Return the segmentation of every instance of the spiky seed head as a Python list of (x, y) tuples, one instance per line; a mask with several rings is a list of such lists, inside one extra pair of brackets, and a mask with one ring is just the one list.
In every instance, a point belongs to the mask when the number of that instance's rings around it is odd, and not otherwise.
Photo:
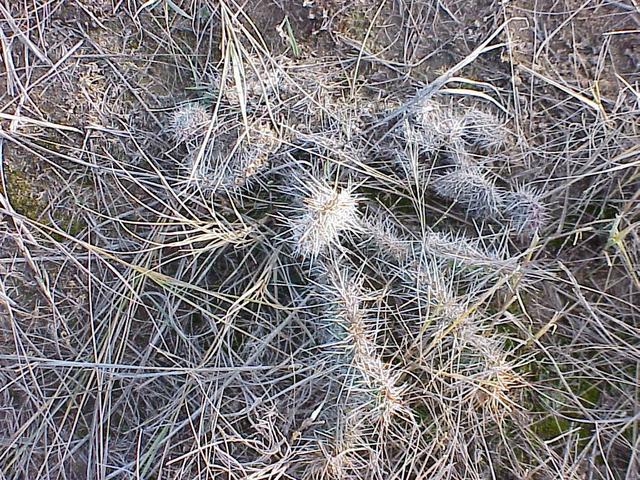
[(400, 416), (410, 417), (409, 411), (406, 406), (404, 399), (408, 387), (401, 382), (401, 373), (396, 371), (382, 360), (376, 350), (377, 346), (372, 339), (373, 335), (362, 332), (355, 334), (352, 330), (353, 352), (353, 363), (363, 395), (362, 397), (356, 397), (359, 401), (362, 414), (369, 420), (380, 424), (384, 427), (389, 426), (393, 418)]
[(169, 124), (169, 128), (176, 142), (181, 143), (197, 138), (202, 133), (204, 128), (210, 119), (210, 115), (206, 107), (199, 103), (192, 102), (180, 106), (172, 113)]
[(354, 193), (351, 187), (344, 188), (332, 187), (323, 182), (315, 180), (304, 183), (303, 189), (306, 193), (302, 201), (303, 205), (302, 214), (290, 220), (295, 252), (300, 255), (314, 259), (329, 247), (338, 245), (341, 234), (350, 231), (354, 232), (361, 229), (358, 207), (358, 198)]
[(449, 145), (460, 141), (464, 132), (464, 119), (452, 112), (449, 112), (445, 115), (443, 115), (439, 122), (432, 127), (440, 137), (444, 138)]
[(417, 124), (413, 135), (415, 142), (419, 143), (423, 151), (436, 151), (454, 144), (462, 143), (464, 129), (464, 118), (452, 110), (431, 101), (422, 104), (416, 113)]
[(477, 241), (460, 235), (443, 232), (428, 231), (424, 234), (420, 248), (423, 248), (424, 253), (431, 254), (437, 257), (443, 257), (455, 260), (459, 260), (465, 263), (473, 263), (492, 262), (497, 260), (496, 256), (488, 252), (479, 246)]
[(404, 285), (415, 291), (416, 296), (439, 299), (448, 296), (449, 291), (448, 284), (443, 272), (435, 258), (432, 251), (422, 246), (420, 242), (414, 242), (411, 246), (411, 251), (405, 262), (401, 263), (400, 277)]
[(392, 259), (397, 262), (403, 262), (407, 257), (410, 251), (410, 242), (402, 238), (399, 233), (396, 225), (387, 217), (376, 216), (376, 217), (368, 220), (365, 225), (365, 229), (371, 234), (371, 239), (375, 245), (379, 248), (381, 254)]
[(421, 161), (422, 154), (427, 153), (435, 153), (439, 147), (439, 142), (432, 142), (420, 127), (412, 125), (406, 120), (402, 127), (401, 132), (403, 148), (397, 148), (394, 153), (396, 164), (403, 170), (405, 177), (415, 180), (421, 179), (424, 168)]
[(438, 127), (444, 121), (442, 110), (437, 103), (428, 101), (419, 107), (416, 113), (416, 122), (415, 126), (408, 123), (404, 125), (404, 140), (407, 145), (418, 145), (420, 150), (428, 152), (434, 152), (441, 148), (447, 140)]
[(415, 117), (418, 126), (422, 127), (427, 131), (433, 131), (447, 116), (447, 111), (438, 103), (432, 100), (428, 100), (421, 103), (415, 110)]
[(521, 235), (532, 235), (541, 229), (545, 225), (547, 218), (546, 207), (541, 201), (539, 193), (532, 189), (527, 187), (521, 187), (514, 191), (505, 192), (505, 216), (509, 219), (514, 230)]
[[(341, 318), (342, 316), (349, 323), (359, 320), (364, 314), (362, 304), (370, 296), (365, 292), (364, 281), (364, 277), (360, 274), (356, 274), (351, 272), (347, 269), (334, 266), (326, 267), (325, 279), (320, 286), (320, 293), (324, 300), (330, 302), (331, 306)], [(320, 260), (319, 264), (325, 263)]]
[(495, 182), (486, 175), (481, 169), (475, 167), (457, 168), (449, 173), (436, 177), (433, 182), (433, 187), (436, 193), (440, 196), (454, 201), (466, 210), (467, 214), (473, 217), (485, 219), (495, 219), (500, 217), (504, 199), (502, 190), (496, 187)]
[(393, 372), (386, 366), (382, 364), (381, 369), (376, 379), (377, 380), (378, 400), (374, 414), (374, 420), (376, 420), (385, 428), (391, 424), (394, 418), (402, 417), (407, 418), (411, 418), (411, 411), (406, 404), (405, 397), (409, 388), (406, 384), (401, 383), (400, 378), (400, 374)]
[(189, 179), (189, 183), (195, 186), (203, 192), (208, 193), (214, 192), (221, 185), (221, 175), (223, 175), (224, 168), (221, 168), (221, 163), (225, 160), (212, 148), (208, 148), (205, 153), (202, 159), (196, 164), (196, 160), (198, 156), (198, 150), (194, 151), (190, 153), (185, 166), (186, 167), (185, 176)]
[(508, 130), (502, 120), (494, 114), (478, 109), (471, 109), (464, 114), (462, 118), (462, 136), (465, 141), (482, 149), (494, 151), (504, 146), (508, 139)]

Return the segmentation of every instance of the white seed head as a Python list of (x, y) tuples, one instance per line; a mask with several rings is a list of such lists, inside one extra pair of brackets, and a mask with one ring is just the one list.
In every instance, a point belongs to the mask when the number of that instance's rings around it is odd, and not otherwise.
[[(331, 307), (339, 317), (343, 318), (346, 323), (358, 321), (365, 315), (362, 303), (371, 296), (367, 293), (364, 286), (364, 277), (360, 274), (355, 274), (344, 268), (339, 266), (333, 265), (328, 268), (325, 264), (324, 280), (320, 285), (320, 293), (323, 299), (330, 303)], [(319, 262), (320, 267), (324, 262)]]
[(421, 246), (425, 253), (429, 253), (437, 257), (442, 257), (469, 262), (495, 261), (496, 257), (481, 249), (475, 241), (458, 235), (440, 232), (428, 231), (423, 238)]
[(511, 222), (512, 226), (518, 234), (532, 235), (539, 230), (545, 225), (547, 218), (546, 209), (545, 205), (541, 202), (539, 193), (527, 187), (520, 187), (516, 191), (510, 192), (506, 192), (505, 199), (505, 215)]
[(361, 478), (357, 475), (352, 475), (354, 471), (366, 470), (370, 462), (366, 455), (369, 440), (362, 432), (363, 419), (352, 411), (348, 414), (342, 413), (342, 419), (335, 419), (331, 422), (326, 422), (327, 426), (335, 429), (329, 434), (330, 438), (325, 441), (320, 441), (316, 459), (311, 463), (308, 473), (304, 478), (316, 479), (349, 480), (355, 478)]
[(423, 150), (430, 151), (435, 151), (453, 144), (462, 142), (465, 124), (464, 118), (453, 111), (431, 101), (427, 101), (422, 104), (416, 113), (416, 119), (418, 123), (416, 130), (413, 134), (416, 142), (420, 144)]
[(439, 122), (433, 125), (432, 127), (437, 134), (443, 138), (450, 144), (458, 142), (462, 136), (464, 131), (464, 119), (456, 114), (450, 112), (445, 115), (443, 115)]
[(366, 222), (365, 228), (371, 235), (371, 239), (375, 245), (379, 248), (381, 254), (390, 258), (397, 262), (401, 262), (406, 259), (410, 251), (410, 242), (401, 237), (396, 226), (390, 218), (378, 216)]
[(463, 167), (441, 176), (436, 177), (433, 182), (433, 187), (436, 193), (440, 196), (454, 201), (466, 210), (467, 214), (473, 217), (488, 219), (499, 219), (503, 204), (503, 192), (495, 186), (494, 182), (481, 169), (474, 167)]
[(404, 172), (407, 178), (417, 180), (422, 177), (425, 167), (420, 160), (423, 153), (434, 153), (439, 149), (439, 144), (426, 137), (423, 131), (420, 127), (416, 127), (407, 122), (405, 122), (402, 128), (402, 139), (404, 144), (403, 148), (396, 149), (395, 154), (396, 162)]
[(378, 397), (373, 420), (379, 423), (385, 428), (391, 425), (392, 421), (397, 417), (411, 418), (411, 411), (404, 400), (409, 389), (408, 385), (402, 383), (400, 379), (400, 374), (392, 371), (389, 367), (380, 362), (376, 373), (371, 376), (377, 382), (376, 386)]
[(182, 143), (193, 139), (197, 137), (202, 133), (204, 128), (211, 117), (206, 107), (198, 103), (188, 103), (182, 105), (172, 113), (170, 120), (169, 127), (176, 142)]
[(252, 180), (267, 167), (269, 155), (275, 152), (280, 146), (280, 141), (276, 134), (269, 125), (263, 124), (258, 124), (253, 126), (248, 135), (241, 140), (239, 147), (236, 153), (235, 169), (232, 175), (232, 185), (236, 188), (242, 187)]
[(444, 268), (451, 274), (457, 276), (464, 272), (460, 278), (471, 286), (477, 281), (488, 278), (488, 272), (513, 271), (518, 265), (518, 259), (509, 255), (502, 246), (494, 242), (490, 245), (486, 245), (478, 239), (455, 233), (434, 232), (430, 231), (423, 236), (422, 241), (418, 248), (422, 249), (423, 254), (429, 256), (439, 264), (440, 268)]
[(508, 139), (508, 130), (505, 126), (504, 122), (494, 114), (477, 109), (471, 109), (462, 116), (462, 137), (469, 143), (485, 150), (495, 150), (504, 146)]
[(306, 193), (303, 199), (303, 213), (290, 220), (291, 224), (296, 253), (306, 257), (316, 258), (319, 254), (328, 248), (339, 244), (340, 235), (344, 232), (361, 230), (360, 217), (358, 210), (358, 199), (350, 188), (339, 189), (317, 181), (307, 182), (303, 187)]

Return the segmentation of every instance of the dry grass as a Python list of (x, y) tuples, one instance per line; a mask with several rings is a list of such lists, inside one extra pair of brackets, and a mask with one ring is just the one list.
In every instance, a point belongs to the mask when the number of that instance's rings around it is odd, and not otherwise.
[[(0, 2), (1, 47), (0, 172), (0, 479), (23, 479), (636, 479), (640, 470), (640, 173), (638, 77), (618, 40), (635, 41), (633, 26), (640, 17), (630, 2), (563, 2), (541, 8), (537, 2), (395, 1), (237, 2), (233, 0), (131, 2), (79, 1), (19, 2)], [(560, 58), (573, 51), (572, 65)]]

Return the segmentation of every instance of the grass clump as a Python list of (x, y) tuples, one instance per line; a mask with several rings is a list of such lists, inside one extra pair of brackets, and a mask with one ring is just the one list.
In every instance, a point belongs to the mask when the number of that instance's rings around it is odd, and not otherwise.
[[(73, 11), (65, 2), (44, 10), (25, 4), (0, 8), (6, 30), (0, 140), (3, 148), (0, 238), (0, 471), (6, 479), (428, 479), (633, 479), (638, 467), (639, 238), (637, 118), (627, 85), (616, 100), (603, 95), (593, 99), (575, 83), (553, 79), (541, 69), (554, 37), (564, 35), (563, 23), (540, 30), (554, 32), (537, 52), (536, 69), (517, 65), (514, 23), (490, 25), (473, 39), (476, 20), (449, 2), (439, 2), (436, 14), (419, 2), (359, 2), (360, 10), (347, 2), (287, 2), (288, 12), (271, 2), (119, 2), (101, 15), (96, 2)], [(18, 155), (65, 189), (40, 198), (16, 168)], [(73, 228), (41, 218), (49, 208), (73, 205)], [(367, 28), (358, 39), (337, 35), (332, 22)], [(39, 148), (39, 136), (56, 129), (56, 148)], [(62, 58), (45, 48), (53, 38), (63, 43)], [(70, 101), (78, 103), (82, 116), (59, 112)], [(414, 57), (440, 39), (429, 48), (449, 55)], [(86, 22), (64, 22), (90, 11)], [(488, 19), (512, 15), (506, 6)], [(141, 41), (126, 41), (123, 25)], [(495, 62), (496, 51), (510, 62)]]

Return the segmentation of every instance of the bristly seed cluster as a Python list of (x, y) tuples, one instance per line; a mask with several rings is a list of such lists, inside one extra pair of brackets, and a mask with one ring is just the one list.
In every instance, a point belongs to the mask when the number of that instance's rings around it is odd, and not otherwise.
[(300, 182), (299, 189), (295, 194), (301, 209), (289, 219), (294, 250), (298, 254), (304, 257), (315, 258), (329, 247), (339, 247), (340, 234), (347, 232), (356, 232), (360, 230), (360, 215), (358, 209), (358, 197), (351, 187), (339, 188), (313, 178)]
[(506, 226), (519, 235), (525, 237), (530, 237), (544, 227), (546, 220), (546, 207), (534, 190), (526, 186), (514, 189), (507, 184), (503, 184), (489, 169), (482, 165), (484, 160), (507, 146), (511, 135), (504, 122), (492, 113), (474, 108), (458, 111), (432, 101), (426, 101), (417, 108), (412, 121), (405, 123), (402, 129), (402, 145), (398, 155), (405, 174), (414, 183), (425, 183), (437, 196), (451, 201), (471, 218), (489, 221)]
[[(215, 96), (223, 105), (224, 116), (210, 120), (205, 106), (187, 103), (172, 115), (169, 126), (177, 143), (187, 151), (180, 172), (204, 192), (226, 193), (234, 215), (259, 218), (261, 245), (271, 246), (267, 254), (275, 284), (261, 287), (265, 311), (282, 301), (296, 318), (284, 321), (282, 333), (260, 345), (268, 331), (249, 322), (243, 328), (254, 332), (239, 354), (250, 365), (273, 362), (282, 352), (295, 351), (296, 361), (310, 366), (309, 388), (298, 389), (274, 382), (293, 412), (285, 423), (276, 414), (267, 428), (272, 433), (295, 426), (291, 465), (286, 471), (294, 478), (369, 479), (375, 471), (391, 475), (387, 452), (413, 448), (409, 438), (424, 439), (416, 410), (438, 424), (447, 423), (447, 411), (458, 408), (461, 425), (473, 425), (475, 415), (486, 417), (500, 429), (518, 404), (517, 390), (524, 384), (508, 357), (508, 346), (486, 313), (487, 291), (520, 268), (518, 261), (493, 240), (487, 243), (431, 225), (431, 213), (419, 212), (428, 197), (438, 202), (445, 199), (471, 219), (502, 225), (504, 232), (526, 237), (544, 227), (547, 210), (531, 187), (512, 188), (483, 163), (483, 159), (507, 147), (511, 134), (497, 116), (475, 108), (459, 110), (429, 100), (402, 119), (400, 133), (388, 131), (382, 148), (398, 154), (387, 163), (373, 158), (380, 150), (368, 149), (367, 129), (355, 108), (343, 107), (322, 120), (334, 134), (305, 131), (283, 141), (272, 126), (277, 116), (269, 102), (288, 102), (280, 71), (271, 69), (262, 76), (250, 68), (242, 81), (234, 80)], [(454, 434), (453, 456), (464, 455), (469, 433), (464, 429)], [(313, 108), (305, 99), (297, 98), (294, 107)], [(369, 122), (376, 122), (376, 113), (365, 112)], [(253, 252), (242, 261), (253, 262)], [(272, 258), (280, 250), (287, 256)]]

